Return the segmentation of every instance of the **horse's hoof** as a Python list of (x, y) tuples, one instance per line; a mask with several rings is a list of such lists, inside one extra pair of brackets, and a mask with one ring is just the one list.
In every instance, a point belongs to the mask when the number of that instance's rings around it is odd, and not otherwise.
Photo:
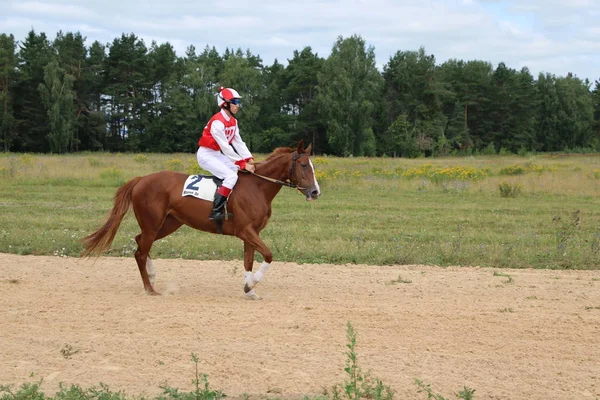
[(245, 297), (250, 300), (262, 300), (262, 299), (254, 290), (250, 290), (250, 291), (245, 293)]
[(247, 294), (254, 288), (252, 287), (250, 287), (247, 282), (246, 284), (245, 282), (244, 287), (244, 293)]
[(154, 290), (149, 290), (151, 291), (146, 291), (148, 295), (153, 296), (159, 296), (162, 294)]

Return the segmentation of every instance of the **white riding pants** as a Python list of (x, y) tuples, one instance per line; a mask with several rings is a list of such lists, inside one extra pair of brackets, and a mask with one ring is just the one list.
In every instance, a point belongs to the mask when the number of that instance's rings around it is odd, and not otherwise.
[(197, 159), (200, 167), (209, 172), (218, 178), (223, 180), (223, 186), (229, 189), (233, 189), (238, 179), (238, 173), (239, 167), (235, 164), (227, 157), (220, 152), (206, 147), (199, 147), (197, 154)]

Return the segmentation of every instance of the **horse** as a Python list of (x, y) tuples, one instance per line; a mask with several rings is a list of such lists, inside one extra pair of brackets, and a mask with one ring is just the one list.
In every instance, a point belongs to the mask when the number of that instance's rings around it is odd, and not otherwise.
[[(315, 200), (322, 194), (315, 176), (314, 165), (310, 159), (311, 145), (304, 149), (303, 141), (299, 141), (296, 149), (283, 147), (277, 148), (264, 160), (255, 164), (255, 173), (240, 173), (238, 181), (228, 199), (226, 213), (231, 212), (233, 216), (223, 221), (220, 228), (208, 218), (212, 207), (212, 199), (203, 200), (190, 196), (183, 196), (183, 187), (190, 175), (172, 171), (163, 171), (132, 179), (117, 189), (114, 199), (114, 205), (102, 227), (81, 240), (84, 246), (83, 257), (99, 256), (109, 248), (125, 215), (132, 207), (141, 231), (135, 238), (138, 247), (135, 256), (145, 290), (150, 295), (160, 295), (154, 288), (156, 274), (149, 253), (154, 242), (171, 234), (184, 225), (206, 232), (235, 236), (244, 242), (244, 295), (251, 299), (260, 299), (254, 288), (263, 278), (273, 260), (272, 252), (259, 235), (267, 224), (272, 212), (271, 203), (283, 186), (296, 188), (303, 193), (307, 201)], [(255, 250), (262, 255), (263, 261), (258, 270), (253, 274)]]

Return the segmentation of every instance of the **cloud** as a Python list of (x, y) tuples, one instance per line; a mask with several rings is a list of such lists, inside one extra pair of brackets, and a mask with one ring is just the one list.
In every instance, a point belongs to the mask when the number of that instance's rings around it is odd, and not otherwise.
[(75, 18), (88, 17), (92, 15), (92, 11), (88, 8), (83, 7), (76, 5), (72, 5), (47, 2), (32, 2), (24, 1), (26, 2), (11, 3), (10, 8), (15, 12), (29, 14), (38, 14), (46, 17), (51, 16), (58, 16), (68, 18)]
[(322, 57), (327, 57), (338, 36), (360, 35), (369, 46), (374, 46), (378, 65), (383, 65), (398, 51), (416, 50), (421, 46), (440, 63), (450, 58), (487, 61), (495, 64), (502, 62), (513, 68), (529, 67), (534, 74), (543, 71), (561, 75), (572, 72), (592, 80), (600, 78), (600, 32), (596, 22), (600, 16), (600, 1), (595, 0), (433, 0), (426, 2), (418, 0), (306, 0), (299, 2), (283, 2), (279, 0), (237, 0), (234, 6), (219, 0), (123, 1), (105, 0), (101, 3), (88, 2), (84, 8), (79, 0), (39, 0), (20, 3), (12, 2), (4, 19), (0, 18), (0, 29), (22, 40), (31, 26), (53, 38), (57, 27), (66, 31), (66, 27), (79, 30), (91, 40), (109, 42), (123, 33), (135, 33), (149, 44), (152, 39), (158, 42), (169, 41), (181, 56), (189, 44), (201, 49), (213, 45), (220, 53), (226, 48), (247, 49), (260, 56), (268, 66), (276, 58), (281, 62), (291, 58), (294, 51), (309, 46)]

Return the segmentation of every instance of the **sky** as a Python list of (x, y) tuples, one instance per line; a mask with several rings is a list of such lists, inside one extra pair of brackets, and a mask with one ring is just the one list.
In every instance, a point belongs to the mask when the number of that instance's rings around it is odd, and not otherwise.
[(136, 34), (149, 47), (152, 42), (162, 43), (169, 42), (181, 57), (191, 44), (198, 50), (213, 46), (222, 54), (225, 49), (248, 49), (263, 60), (263, 65), (271, 65), (275, 59), (286, 66), (294, 51), (309, 47), (322, 58), (328, 57), (337, 38), (358, 35), (374, 50), (377, 65), (381, 70), (398, 51), (415, 51), (424, 46), (426, 53), (435, 56), (438, 65), (449, 59), (489, 61), (495, 68), (500, 61), (517, 70), (527, 66), (536, 79), (539, 72), (565, 76), (570, 72), (582, 79), (600, 81), (600, 0), (301, 0), (294, 2), (283, 0), (200, 0), (140, 1), (14, 0), (0, 0), (0, 33), (14, 34), (16, 40), (23, 41), (29, 31), (44, 32), (52, 40), (58, 31), (82, 33), (88, 47), (96, 40), (105, 45), (124, 34)]

